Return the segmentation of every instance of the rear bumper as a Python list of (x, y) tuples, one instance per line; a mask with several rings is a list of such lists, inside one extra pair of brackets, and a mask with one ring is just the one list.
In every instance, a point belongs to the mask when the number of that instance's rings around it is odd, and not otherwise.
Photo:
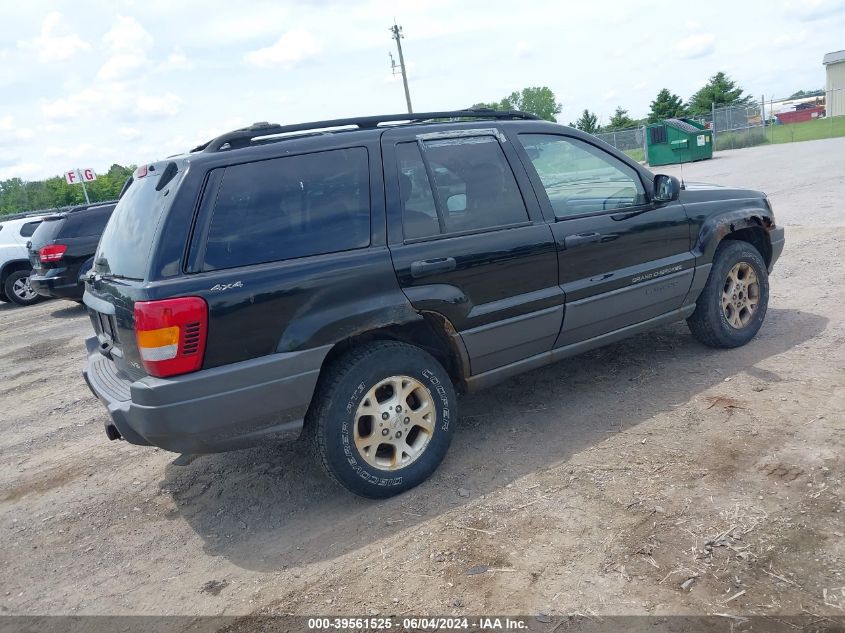
[(772, 248), (771, 258), (768, 269), (771, 272), (775, 263), (782, 253), (785, 242), (785, 232), (783, 227), (777, 227), (770, 232), (771, 250)]
[(282, 353), (166, 379), (147, 377), (133, 382), (118, 370), (113, 362), (99, 352), (96, 336), (85, 340), (89, 355), (83, 375), (90, 389), (105, 405), (111, 418), (105, 427), (110, 438), (116, 436), (110, 425), (129, 443), (155, 446), (178, 453), (207, 453), (228, 451), (270, 442), (293, 440), (299, 437), (317, 381), (321, 364), (330, 347), (324, 347), (298, 352)]
[(34, 291), (41, 295), (46, 297), (67, 299), (77, 301), (81, 301), (84, 291), (84, 284), (80, 284), (76, 276), (66, 275), (44, 276), (33, 273), (30, 277), (30, 283)]

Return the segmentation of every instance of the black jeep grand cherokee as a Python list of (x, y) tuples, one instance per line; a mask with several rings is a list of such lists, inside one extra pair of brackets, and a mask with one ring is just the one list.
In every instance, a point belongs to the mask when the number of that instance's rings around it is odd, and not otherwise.
[(513, 375), (669, 322), (686, 319), (694, 336), (710, 347), (745, 345), (761, 327), (768, 303), (768, 272), (782, 251), (784, 238), (764, 193), (700, 186), (682, 188), (675, 178), (654, 174), (592, 136), (521, 113), (472, 110), (338, 120), (287, 126), (263, 124), (225, 134), (183, 156), (138, 168), (100, 242), (84, 296), (97, 335), (89, 339), (85, 379), (110, 412), (107, 437), (188, 453), (216, 452), (308, 435), (328, 473), (354, 493), (382, 498), (415, 486), (432, 473), (446, 453), (457, 419), (455, 391), (481, 389)]

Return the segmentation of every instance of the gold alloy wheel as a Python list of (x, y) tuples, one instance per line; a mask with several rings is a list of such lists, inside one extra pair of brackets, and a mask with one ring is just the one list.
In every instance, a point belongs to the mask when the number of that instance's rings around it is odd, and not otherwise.
[(437, 412), (431, 392), (418, 380), (407, 376), (391, 376), (380, 381), (367, 392), (356, 411), (354, 425), (354, 441), (360, 455), (369, 465), (381, 470), (396, 470), (410, 465), (420, 457), (428, 446), (435, 429)]
[(722, 296), (722, 309), (728, 323), (735, 329), (741, 329), (748, 325), (757, 311), (760, 295), (760, 287), (756, 273), (751, 265), (746, 262), (739, 262), (732, 267), (725, 281)]

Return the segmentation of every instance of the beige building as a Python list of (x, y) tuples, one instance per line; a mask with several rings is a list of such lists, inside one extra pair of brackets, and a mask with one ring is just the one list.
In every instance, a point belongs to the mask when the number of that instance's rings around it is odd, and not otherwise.
[(840, 116), (845, 115), (845, 50), (827, 53), (822, 60), (826, 70), (826, 112), (827, 116)]

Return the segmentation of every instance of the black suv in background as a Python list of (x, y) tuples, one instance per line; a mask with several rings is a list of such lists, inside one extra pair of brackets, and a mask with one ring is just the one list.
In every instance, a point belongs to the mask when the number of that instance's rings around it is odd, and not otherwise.
[(326, 471), (355, 494), (383, 498), (421, 483), (444, 458), (458, 420), (455, 393), (487, 387), (521, 372), (684, 318), (695, 337), (707, 345), (726, 348), (746, 344), (761, 327), (768, 303), (768, 275), (785, 243), (765, 193), (701, 185), (682, 187), (676, 178), (655, 174), (593, 136), (522, 113), (470, 110), (338, 120), (287, 126), (259, 124), (223, 135), (185, 155), (137, 168), (106, 229), (87, 278), (85, 299), (96, 334), (87, 341), (86, 381), (108, 409), (107, 437), (191, 454), (222, 451), (308, 435)]
[(90, 270), (99, 240), (117, 203), (113, 201), (91, 205), (76, 206), (61, 212), (46, 216), (35, 231), (27, 245), (33, 271), (30, 277), (31, 287), (41, 296), (66, 299), (81, 302), (84, 291), (84, 282), (79, 278)]

